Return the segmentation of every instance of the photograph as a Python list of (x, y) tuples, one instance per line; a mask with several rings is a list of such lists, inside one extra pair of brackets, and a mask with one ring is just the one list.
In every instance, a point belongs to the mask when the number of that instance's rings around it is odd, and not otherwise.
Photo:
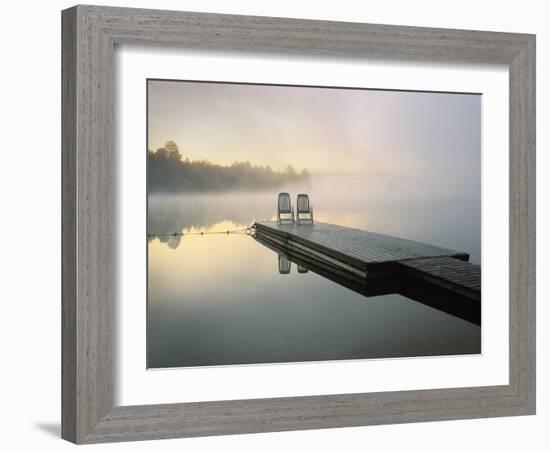
[(147, 235), (143, 245), (147, 246), (147, 369), (425, 357), (481, 355), (481, 234), (482, 94), (474, 92), (443, 92), (370, 89), (366, 87), (282, 85), (196, 80), (151, 79), (146, 80), (147, 110)]

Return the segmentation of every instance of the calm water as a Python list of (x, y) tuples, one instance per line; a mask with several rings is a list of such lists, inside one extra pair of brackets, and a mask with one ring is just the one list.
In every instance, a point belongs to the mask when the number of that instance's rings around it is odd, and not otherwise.
[[(278, 274), (278, 255), (245, 234), (199, 236), (190, 235), (179, 238), (149, 238), (148, 249), (148, 363), (149, 368), (328, 360), (480, 353), (480, 327), (397, 294), (366, 298), (312, 272), (300, 274), (294, 264), (289, 275)], [(480, 264), (480, 194), (459, 198), (441, 198), (435, 193), (409, 189), (379, 179), (360, 176), (314, 176), (309, 186), (287, 186), (281, 189), (292, 193), (309, 192), (316, 220), (385, 233), (469, 252), (472, 262)], [(221, 231), (243, 228), (256, 221), (274, 218), (276, 192), (254, 193), (242, 192), (221, 194), (168, 196), (154, 195), (149, 197), (149, 233)]]

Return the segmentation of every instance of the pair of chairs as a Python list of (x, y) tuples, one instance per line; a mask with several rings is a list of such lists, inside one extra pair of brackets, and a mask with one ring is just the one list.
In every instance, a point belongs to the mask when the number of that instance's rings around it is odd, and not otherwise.
[(289, 194), (285, 192), (278, 194), (277, 224), (283, 224), (287, 223), (294, 224), (309, 223), (313, 224), (313, 208), (309, 201), (309, 198), (307, 194), (297, 194), (296, 211), (296, 216), (295, 216), (293, 207), (291, 203), (291, 199)]

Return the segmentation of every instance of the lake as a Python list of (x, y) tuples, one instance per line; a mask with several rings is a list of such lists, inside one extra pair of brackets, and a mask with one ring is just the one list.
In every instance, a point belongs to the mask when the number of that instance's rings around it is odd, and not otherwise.
[(147, 342), (148, 368), (156, 368), (422, 356), (481, 353), (481, 330), (479, 326), (397, 294), (365, 297), (311, 271), (299, 273), (294, 263), (289, 274), (281, 275), (278, 269), (278, 255), (244, 233), (199, 235), (194, 233), (245, 229), (255, 221), (275, 219), (278, 191), (290, 192), (295, 203), (296, 193), (309, 192), (316, 220), (402, 237), (467, 252), (472, 263), (481, 264), (481, 205), (479, 189), (465, 189), (465, 195), (444, 198), (434, 189), (424, 189), (381, 175), (368, 177), (363, 175), (313, 175), (308, 184), (283, 186), (276, 191), (170, 195), (150, 194), (148, 201), (148, 233), (152, 235), (184, 232), (184, 236), (150, 236), (148, 240), (148, 305)]

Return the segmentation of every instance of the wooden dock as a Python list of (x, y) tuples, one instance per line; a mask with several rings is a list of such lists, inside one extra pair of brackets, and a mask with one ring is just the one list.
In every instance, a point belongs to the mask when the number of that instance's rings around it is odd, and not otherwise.
[[(436, 292), (429, 304), (436, 307), (476, 323), (480, 323), (481, 309), (480, 305), (481, 293), (481, 267), (468, 262), (469, 257), (468, 253), (396, 237), (327, 223), (301, 224), (278, 224), (274, 221), (258, 222), (253, 225), (257, 240), (276, 251), (284, 253), (301, 265), (325, 276), (329, 273), (342, 285), (350, 284), (355, 287), (347, 286), (367, 296), (369, 292), (384, 293), (397, 292), (419, 301), (424, 297), (423, 293), (428, 290)], [(452, 299), (453, 305), (448, 305), (443, 299), (447, 296)]]
[(448, 257), (435, 257), (431, 258), (426, 258), (401, 261), (399, 264), (408, 269), (413, 276), (420, 277), (428, 281), (449, 289), (454, 290), (466, 296), (472, 296), (479, 299), (481, 292), (481, 267), (477, 265), (457, 259)]

